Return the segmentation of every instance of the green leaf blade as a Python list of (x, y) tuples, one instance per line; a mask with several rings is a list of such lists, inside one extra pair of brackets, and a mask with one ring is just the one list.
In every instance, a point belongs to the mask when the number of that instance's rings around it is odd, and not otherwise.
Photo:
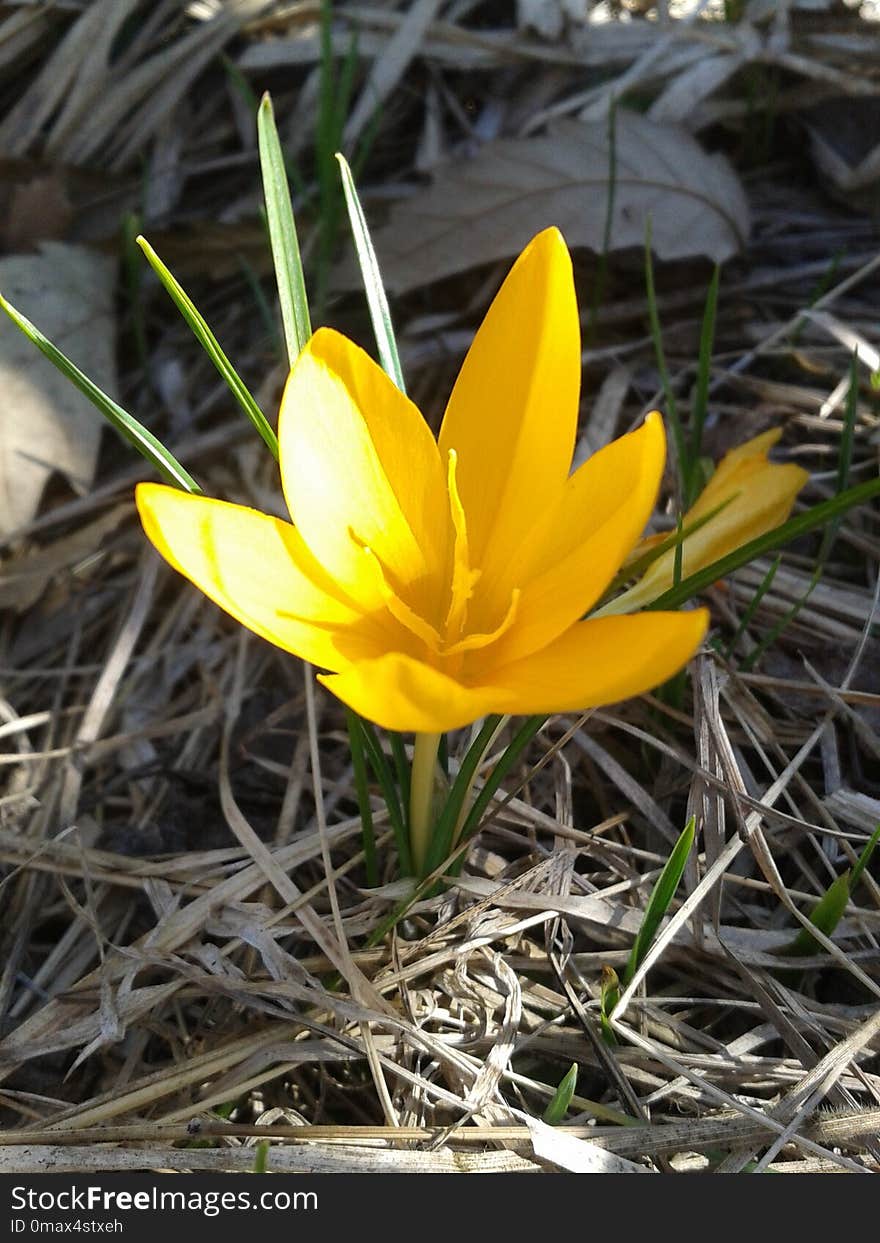
[(388, 302), (377, 259), (366, 220), (356, 189), (349, 165), (342, 154), (337, 153), (336, 158), (339, 164), (347, 207), (358, 260), (360, 266), (381, 364), (400, 390), (405, 393), (406, 389)]
[(258, 112), (258, 143), (271, 246), (278, 288), (288, 359), (291, 367), (311, 336), (311, 324), (303, 269), (284, 158), (275, 122), (270, 96), (267, 92), (262, 98)]
[(202, 489), (164, 445), (137, 420), (106, 394), (38, 330), (35, 325), (0, 295), (0, 307), (20, 330), (43, 354), (96, 408), (121, 436), (125, 439), (172, 485), (192, 494), (200, 494)]
[(852, 508), (880, 496), (880, 477), (852, 487), (792, 518), (783, 524), (743, 545), (716, 561), (684, 579), (650, 603), (648, 609), (653, 610), (677, 608), (707, 587), (753, 560), (823, 526), (828, 522)]
[(277, 436), (253, 396), (237, 373), (199, 310), (186, 292), (143, 236), (138, 236), (135, 240), (194, 335), (229, 388), (238, 403), (264, 441), (276, 460), (279, 456)]
[[(851, 876), (848, 870), (833, 881), (814, 908), (809, 918), (811, 925), (828, 937), (832, 935), (842, 917), (849, 900)], [(782, 953), (794, 956), (807, 956), (817, 952), (822, 952), (823, 948), (806, 928), (801, 928), (791, 944)]]
[(629, 984), (652, 944), (658, 928), (668, 909), (681, 880), (695, 837), (695, 817), (691, 816), (674, 847), (654, 887), (623, 974), (624, 986)]
[(563, 1122), (576, 1089), (578, 1073), (577, 1063), (572, 1063), (570, 1068), (560, 1082), (553, 1096), (547, 1106), (542, 1116), (542, 1120), (549, 1125), (558, 1125)]

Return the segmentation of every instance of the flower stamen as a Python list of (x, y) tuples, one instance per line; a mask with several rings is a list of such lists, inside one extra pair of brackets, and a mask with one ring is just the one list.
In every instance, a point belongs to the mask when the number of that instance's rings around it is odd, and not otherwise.
[(464, 629), (467, 613), (467, 606), (482, 572), (478, 569), (473, 569), (470, 565), (466, 517), (457, 486), (456, 476), (457, 452), (450, 448), (448, 455), (447, 483), (454, 534), (452, 569), (450, 589), (450, 602), (445, 621), (446, 640), (455, 644)]
[(384, 605), (395, 619), (407, 630), (422, 641), (432, 652), (439, 653), (442, 647), (443, 639), (439, 632), (404, 601), (391, 583), (389, 571), (375, 551), (358, 537), (354, 531), (350, 529), (349, 533), (364, 555), (379, 589)]

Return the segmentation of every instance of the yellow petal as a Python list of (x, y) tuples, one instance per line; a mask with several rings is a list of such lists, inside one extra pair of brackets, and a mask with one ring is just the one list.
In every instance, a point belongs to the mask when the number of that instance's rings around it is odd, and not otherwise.
[(567, 482), (558, 505), (535, 530), (532, 540), (523, 548), (519, 564), (523, 583), (516, 623), (491, 653), (496, 663), (509, 662), (543, 647), (584, 615), (601, 596), (647, 524), (655, 504), (665, 462), (666, 444), (662, 418), (653, 411), (638, 430), (619, 438), (592, 455)]
[(434, 668), (399, 653), (389, 653), (378, 658), (354, 663), (338, 674), (320, 676), (319, 680), (334, 694), (357, 713), (385, 728), (402, 732), (437, 733), (460, 727), (498, 709), (499, 696), (494, 688), (469, 688)]
[(579, 322), (569, 254), (558, 230), (549, 229), (538, 235), (520, 255), (491, 305), (467, 355), (449, 401), (438, 441), (444, 461), (451, 449), (458, 453), (457, 482), (467, 519), (471, 563), (498, 585), (498, 599), (493, 602), (494, 614), (505, 611), (513, 582), (502, 580), (505, 567), (511, 567), (536, 515), (556, 503), (570, 467), (576, 428), (581, 367)]
[(578, 711), (628, 698), (656, 687), (681, 669), (700, 644), (709, 623), (706, 609), (683, 612), (659, 612), (579, 622), (543, 650), (493, 672), (491, 676), (500, 706), (493, 710), (519, 714)]
[(419, 412), (366, 353), (338, 333), (323, 328), (315, 334), (294, 365), (285, 389), (278, 423), (283, 491), (293, 520), (312, 553), (347, 591), (369, 608), (380, 604), (376, 580), (365, 564), (361, 549), (368, 545), (378, 557), (396, 592), (413, 608), (435, 624), (443, 621), (426, 615), (438, 602), (437, 582), (445, 570), (449, 523), (444, 472), (433, 436)]
[[(685, 527), (724, 504), (723, 508), (683, 541), (681, 574), (685, 578), (784, 522), (789, 516), (797, 495), (809, 478), (808, 472), (793, 464), (775, 464), (767, 460), (766, 451), (778, 437), (778, 433), (769, 432), (734, 451), (725, 457), (697, 502), (683, 518)], [(608, 607), (609, 611), (632, 610), (652, 601), (673, 585), (675, 550), (671, 549), (656, 559), (636, 585)]]
[(649, 690), (669, 678), (687, 662), (704, 636), (709, 621), (706, 609), (687, 612), (659, 613), (578, 623), (544, 650), (488, 674), (483, 681), (465, 684), (426, 664), (397, 653), (357, 662), (337, 674), (320, 677), (324, 685), (355, 711), (384, 727), (404, 732), (442, 732), (463, 726), (489, 713), (530, 714), (580, 710), (613, 702)]
[(727, 452), (720, 461), (699, 498), (689, 512), (688, 517), (696, 518), (715, 509), (730, 491), (729, 483), (732, 477), (744, 467), (753, 466), (768, 465), (768, 452), (781, 439), (782, 429), (778, 427), (768, 430)]
[(144, 483), (136, 488), (136, 503), (147, 536), (170, 565), (201, 589), (209, 598), (246, 627), (276, 645), (322, 667), (333, 669), (383, 650), (395, 637), (377, 619), (364, 618), (314, 561), (293, 525), (248, 508), (212, 499), (193, 496), (163, 485)]

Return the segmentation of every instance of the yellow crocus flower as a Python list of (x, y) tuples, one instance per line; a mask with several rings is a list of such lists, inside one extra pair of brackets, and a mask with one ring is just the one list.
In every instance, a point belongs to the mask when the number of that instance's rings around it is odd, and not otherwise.
[[(778, 464), (768, 461), (768, 453), (781, 437), (782, 429), (774, 428), (754, 437), (724, 456), (697, 501), (681, 520), (683, 530), (701, 523), (691, 534), (685, 534), (681, 544), (681, 578), (685, 578), (786, 521), (790, 514), (797, 495), (809, 478), (808, 472), (794, 464)], [(641, 608), (655, 600), (673, 585), (675, 552), (673, 547), (658, 557), (634, 586), (597, 612), (600, 617)], [(668, 537), (661, 534), (644, 539), (633, 551), (632, 558), (637, 559)]]
[(527, 714), (579, 710), (636, 695), (666, 680), (686, 663), (706, 632), (707, 613), (698, 610), (585, 620), (638, 540), (654, 508), (665, 459), (665, 434), (659, 414), (601, 450), (570, 476), (577, 423), (581, 369), (579, 322), (569, 254), (559, 232), (550, 228), (531, 241), (507, 276), (474, 339), (450, 398), (437, 441), (420, 413), (364, 351), (333, 330), (318, 330), (291, 369), (278, 420), (281, 483), (292, 523), (243, 507), (149, 483), (139, 484), (136, 500), (146, 533), (166, 560), (236, 619), (271, 642), (328, 671), (320, 680), (357, 713), (389, 729), (437, 734), (490, 714)]

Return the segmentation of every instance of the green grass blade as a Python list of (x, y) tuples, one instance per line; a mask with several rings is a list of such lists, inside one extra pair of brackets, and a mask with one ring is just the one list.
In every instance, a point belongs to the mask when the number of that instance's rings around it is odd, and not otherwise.
[(355, 789), (362, 826), (362, 842), (364, 854), (367, 884), (372, 887), (378, 885), (378, 872), (374, 828), (369, 796), (365, 748), (361, 720), (350, 708), (346, 708), (346, 717), (353, 768)]
[(487, 717), (477, 736), (468, 749), (433, 831), (424, 869), (427, 875), (440, 866), (453, 849), (453, 839), (467, 793), (471, 787), (474, 776), (492, 737), (498, 727), (500, 716)]
[(677, 515), (676, 530), (676, 538), (674, 546), (673, 575), (673, 585), (680, 584), (682, 576), (682, 564), (683, 550), (682, 545), (684, 537), (683, 516), (681, 512)]
[(258, 112), (258, 143), (271, 246), (281, 309), (288, 359), (291, 367), (312, 334), (304, 276), (285, 163), (269, 94), (264, 93)]
[(478, 829), (483, 814), (503, 781), (520, 757), (527, 746), (537, 734), (549, 718), (545, 715), (534, 715), (525, 719), (486, 780), (471, 808), (463, 824), (458, 842), (466, 842)]
[(640, 927), (624, 970), (623, 978), (624, 986), (628, 985), (652, 944), (658, 928), (669, 907), (681, 880), (695, 838), (695, 816), (690, 817), (657, 881), (650, 898)]
[(757, 610), (761, 601), (771, 586), (782, 560), (781, 552), (776, 557), (759, 585), (752, 599), (747, 607), (727, 648), (726, 654), (728, 659), (731, 657), (738, 641), (749, 625)]
[(734, 500), (735, 495), (727, 498), (709, 512), (685, 526), (677, 527), (663, 540), (640, 557), (628, 564), (616, 575), (601, 601), (603, 603), (612, 598), (625, 583), (642, 577), (652, 564), (667, 552), (683, 542), (713, 519)]
[(609, 149), (608, 180), (602, 248), (598, 257), (597, 268), (584, 335), (584, 348), (588, 350), (594, 341), (598, 320), (598, 313), (604, 299), (608, 272), (608, 259), (611, 246), (617, 183), (617, 155), (616, 132), (617, 100), (612, 96), (608, 111), (608, 145)]
[[(861, 852), (855, 866), (834, 880), (814, 908), (809, 918), (811, 924), (830, 938), (844, 913), (850, 897), (869, 863), (880, 838), (880, 825), (878, 825)], [(807, 956), (823, 949), (806, 928), (801, 928), (796, 937), (781, 953), (791, 956)]]
[[(821, 580), (836, 539), (843, 517), (839, 516), (830, 521), (825, 528), (816, 560), (816, 564), (806, 591), (786, 612), (743, 662), (741, 667), (744, 672), (753, 670), (765, 653), (796, 618), (807, 603)], [(855, 352), (851, 360), (843, 429), (838, 457), (837, 482), (837, 496), (841, 495), (846, 490), (849, 479), (857, 413), (858, 375), (857, 370), (858, 360)]]
[(238, 403), (264, 441), (277, 461), (279, 454), (276, 434), (246, 386), (233, 367), (201, 313), (171, 272), (143, 236), (137, 236), (136, 242), (177, 307), (195, 337), (229, 388)]
[(402, 735), (395, 731), (388, 731), (388, 736), (396, 773), (402, 806), (409, 807), (410, 799), (410, 769)]
[[(850, 897), (851, 875), (848, 870), (833, 881), (814, 908), (809, 918), (811, 924), (821, 932), (830, 937), (836, 928), (844, 912)], [(780, 953), (793, 956), (805, 956), (821, 951), (822, 947), (806, 928), (801, 928), (791, 944)]]
[(670, 588), (648, 606), (651, 610), (676, 608), (710, 585), (754, 559), (780, 547), (803, 535), (823, 527), (827, 522), (880, 495), (880, 477), (852, 487), (790, 519), (785, 523), (734, 550), (730, 553), (686, 578), (676, 587)]
[(607, 1044), (614, 1045), (618, 1043), (616, 1035), (610, 1021), (612, 1015), (620, 999), (620, 982), (616, 972), (612, 967), (605, 965), (601, 969), (600, 988), (600, 1026), (603, 1038)]
[(108, 396), (55, 346), (22, 314), (0, 295), (0, 306), (19, 329), (70, 382), (93, 404), (107, 421), (170, 483), (189, 493), (200, 494), (201, 490), (197, 483), (167, 449), (138, 421)]
[(280, 358), (282, 354), (281, 340), (278, 333), (275, 314), (263, 288), (260, 278), (252, 265), (243, 255), (238, 255), (238, 262), (245, 280), (251, 291), (258, 314), (263, 323), (264, 331), (272, 353)]
[(665, 400), (667, 416), (671, 425), (676, 453), (681, 495), (685, 495), (691, 468), (686, 444), (666, 362), (655, 289), (651, 244), (652, 240), (651, 220), (649, 215), (646, 224), (645, 249), (645, 278), (651, 336), (653, 341), (657, 365)]
[(412, 872), (412, 865), (407, 821), (402, 808), (397, 787), (389, 764), (383, 750), (374, 726), (369, 722), (360, 717), (360, 726), (364, 745), (387, 808), (393, 831), (402, 874), (409, 876)]
[(861, 852), (856, 864), (852, 870), (852, 874), (850, 880), (850, 893), (854, 890), (867, 866), (880, 839), (880, 824), (878, 824), (869, 840)]
[(576, 1089), (578, 1073), (577, 1063), (572, 1063), (571, 1067), (560, 1082), (553, 1096), (547, 1106), (542, 1116), (542, 1120), (549, 1125), (559, 1125), (565, 1117)]
[(712, 354), (714, 345), (720, 275), (720, 267), (716, 265), (708, 288), (702, 324), (697, 376), (690, 422), (690, 458), (685, 497), (685, 507), (689, 508), (697, 498), (699, 487), (699, 461), (701, 454), (702, 438), (708, 407), (708, 396)]
[(338, 188), (334, 173), (334, 153), (339, 144), (344, 117), (340, 117), (337, 107), (336, 88), (336, 67), (332, 38), (333, 6), (331, 0), (321, 0), (320, 15), (318, 104), (315, 140), (315, 150), (320, 200), (323, 208), (327, 207)]
[(820, 580), (824, 569), (824, 558), (820, 557), (806, 590), (800, 598), (794, 603), (741, 663), (739, 668), (744, 672), (750, 672), (756, 667), (763, 656), (776, 642), (781, 635), (796, 618), (807, 603)]
[(380, 359), (381, 365), (402, 392), (406, 390), (388, 303), (378, 264), (366, 221), (349, 166), (343, 155), (337, 153), (336, 158), (339, 164), (348, 212)]
[[(341, 139), (348, 117), (359, 59), (358, 40), (358, 31), (353, 30), (348, 47), (340, 72), (337, 86), (335, 102), (336, 114), (336, 131)], [(338, 140), (334, 147), (334, 151), (339, 145)]]

